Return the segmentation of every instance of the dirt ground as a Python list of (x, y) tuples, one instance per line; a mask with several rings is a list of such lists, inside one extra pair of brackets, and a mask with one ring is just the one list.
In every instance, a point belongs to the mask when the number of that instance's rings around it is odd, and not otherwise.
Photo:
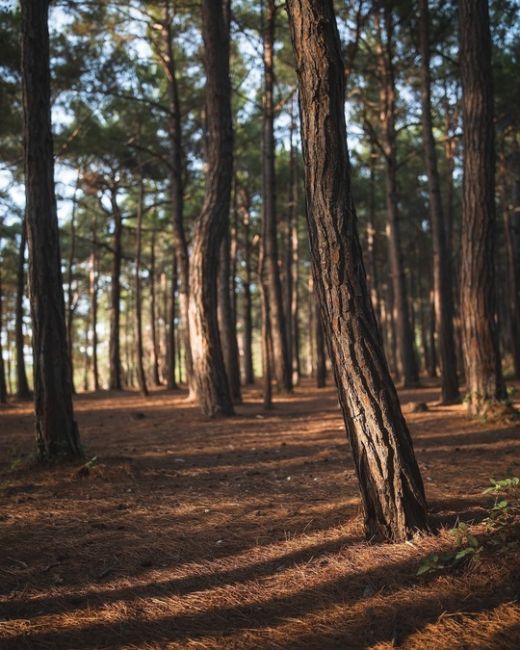
[(30, 404), (13, 403), (0, 412), (0, 649), (50, 648), (63, 650), (119, 648), (247, 649), (468, 648), (520, 648), (520, 559), (517, 551), (484, 552), (480, 562), (426, 576), (416, 576), (422, 557), (454, 546), (449, 530), (458, 518), (472, 523), (478, 535), (485, 536), (483, 521), (495, 497), (482, 494), (491, 477), (520, 476), (520, 433), (518, 425), (468, 421), (462, 406), (440, 407), (436, 388), (401, 392), (402, 403), (427, 402), (427, 412), (407, 414), (426, 487), (433, 520), (441, 525), (440, 534), (418, 537), (404, 545), (369, 545), (363, 540), (359, 500), (351, 457), (333, 390), (303, 385), (289, 398), (278, 399), (275, 411), (263, 413), (258, 390), (248, 391), (236, 417), (218, 421), (206, 421), (181, 393), (158, 390), (146, 399), (135, 393), (84, 395), (76, 399), (76, 411), (87, 459), (98, 456), (88, 473), (72, 465), (48, 470), (32, 465), (33, 428)]

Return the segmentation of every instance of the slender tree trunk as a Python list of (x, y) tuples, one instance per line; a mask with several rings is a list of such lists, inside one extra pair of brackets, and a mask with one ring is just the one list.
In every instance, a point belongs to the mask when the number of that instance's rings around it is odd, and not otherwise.
[(98, 315), (98, 271), (97, 248), (97, 221), (95, 215), (92, 227), (92, 249), (90, 258), (89, 281), (90, 301), (91, 323), (92, 363), (93, 383), (95, 392), (100, 390), (100, 385), (98, 361), (98, 337), (97, 333)]
[(493, 412), (507, 396), (502, 375), (499, 347), (498, 326), (496, 320), (495, 251), (496, 226), (495, 203), (495, 164), (491, 54), (491, 41), (487, 0), (459, 0), (460, 56), (463, 90), (464, 156), (461, 299), (464, 357), (466, 372), (468, 413), (478, 416)]
[(156, 232), (154, 228), (152, 231), (151, 246), (150, 269), (150, 310), (152, 349), (152, 362), (153, 380), (156, 387), (161, 385), (159, 370), (159, 359), (157, 333), (157, 320), (156, 297)]
[(3, 354), (2, 337), (3, 327), (3, 296), (2, 273), (2, 266), (0, 262), (0, 403), (7, 403), (7, 392), (6, 377), (4, 361)]
[(165, 54), (161, 58), (166, 75), (169, 106), (169, 114), (168, 129), (170, 149), (170, 195), (172, 206), (172, 218), (175, 252), (177, 257), (179, 309), (180, 322), (183, 339), (186, 377), (191, 398), (195, 397), (196, 390), (193, 370), (190, 335), (189, 301), (190, 295), (189, 256), (188, 243), (184, 226), (184, 186), (181, 115), (173, 42), (170, 8), (171, 0), (165, 0), (164, 7), (164, 44)]
[(109, 386), (110, 390), (123, 390), (120, 346), (121, 292), (120, 278), (121, 274), (122, 248), (122, 240), (123, 222), (121, 212), (117, 200), (117, 191), (114, 186), (111, 190), (111, 203), (114, 222), (113, 245), (113, 256), (111, 280), (110, 313), (109, 365)]
[(370, 191), (368, 199), (367, 238), (367, 281), (373, 307), (379, 327), (381, 326), (381, 308), (378, 288), (379, 284), (379, 278), (377, 261), (378, 243), (376, 224), (376, 172), (375, 168), (376, 162), (376, 158), (375, 147), (372, 145), (370, 159)]
[(258, 269), (258, 284), (260, 297), (261, 315), (261, 346), (262, 366), (263, 376), (262, 380), (263, 392), (263, 406), (265, 410), (269, 410), (273, 408), (272, 395), (272, 379), (271, 356), (271, 346), (270, 344), (271, 334), (268, 293), (266, 283), (266, 265), (265, 244), (262, 236), (259, 242)]
[(430, 364), (428, 370), (429, 377), (433, 378), (437, 377), (437, 346), (435, 336), (437, 318), (436, 320), (436, 303), (433, 294), (430, 298), (429, 321), (429, 333), (430, 355)]
[(316, 388), (322, 388), (326, 386), (326, 356), (324, 334), (324, 330), (320, 315), (318, 302), (316, 300), (315, 319), (316, 353), (316, 366), (315, 370), (316, 380)]
[(236, 325), (233, 314), (233, 300), (231, 292), (230, 236), (228, 231), (224, 235), (220, 246), (218, 276), (218, 311), (219, 333), (227, 376), (233, 402), (240, 403), (241, 397), (239, 355), (236, 330)]
[(167, 379), (167, 385), (168, 389), (177, 389), (176, 374), (176, 344), (175, 331), (176, 309), (176, 298), (178, 277), (177, 272), (177, 259), (174, 251), (172, 262), (172, 271), (170, 297), (169, 305), (168, 322), (166, 327), (167, 339), (166, 343), (167, 359), (166, 369)]
[(251, 290), (252, 274), (251, 267), (252, 249), (250, 237), (250, 198), (246, 189), (242, 188), (240, 193), (244, 243), (244, 259), (245, 267), (244, 271), (245, 275), (243, 286), (243, 348), (244, 380), (246, 384), (254, 384), (254, 374), (252, 345), (253, 339), (252, 302)]
[(24, 313), (23, 302), (25, 290), (25, 260), (26, 238), (26, 219), (24, 214), (21, 231), (20, 245), (18, 257), (17, 280), (17, 286), (15, 310), (15, 316), (16, 320), (15, 325), (16, 355), (17, 398), (25, 400), (31, 398), (31, 393), (28, 382), (25, 363), (24, 346)]
[(229, 74), (229, 29), (230, 13), (229, 0), (202, 0), (202, 30), (204, 43), (206, 78), (207, 154), (207, 169), (206, 192), (203, 207), (196, 226), (190, 263), (190, 335), (196, 394), (203, 413), (208, 416), (232, 415), (234, 411), (226, 374), (218, 329), (217, 310), (217, 281), (218, 259), (220, 244), (228, 226), (233, 166), (233, 130), (231, 110), (231, 88)]
[(139, 183), (139, 194), (137, 206), (136, 235), (135, 277), (135, 307), (137, 350), (137, 373), (139, 389), (145, 397), (149, 394), (147, 386), (144, 364), (143, 328), (142, 317), (142, 296), (141, 273), (142, 247), (142, 225), (144, 198), (144, 186), (142, 174), (142, 170), (140, 170)]
[(427, 167), (431, 224), (432, 228), (433, 274), (435, 319), (438, 343), (439, 358), (441, 370), (441, 403), (447, 404), (458, 401), (459, 396), (453, 323), (454, 306), (453, 305), (450, 251), (447, 242), (435, 143), (433, 135), (431, 100), (429, 25), (429, 13), (428, 0), (419, 0), (420, 16), (421, 83), (423, 143)]
[(379, 72), (382, 80), (380, 93), (382, 134), (385, 153), (385, 167), (387, 219), (387, 230), (390, 268), (395, 306), (395, 322), (398, 366), (399, 374), (403, 386), (408, 387), (416, 385), (418, 381), (418, 370), (414, 347), (414, 334), (410, 323), (404, 264), (402, 250), (398, 201), (397, 168), (397, 144), (395, 123), (396, 119), (396, 99), (393, 60), (394, 53), (393, 38), (393, 18), (390, 4), (383, 4), (383, 17), (385, 37), (383, 38), (378, 16), (376, 14), (376, 24), (378, 36), (377, 54)]
[(421, 476), (415, 458), (412, 443), (387, 366), (367, 286), (351, 193), (344, 110), (344, 80), (341, 47), (331, 0), (288, 0), (287, 4), (299, 80), (308, 210), (308, 222), (313, 271), (342, 410), (352, 447), (363, 503), (367, 536), (400, 541), (426, 526), (426, 504)]
[(29, 255), (29, 276), (34, 354), (34, 386), (37, 446), (39, 459), (43, 461), (65, 457), (78, 457), (82, 455), (78, 429), (73, 413), (70, 361), (68, 355), (64, 300), (54, 180), (53, 146), (51, 120), (48, 20), (48, 0), (25, 0), (21, 3), (22, 17), (22, 74), (27, 232)]
[(266, 6), (263, 39), (264, 87), (263, 98), (263, 149), (262, 153), (263, 175), (263, 231), (268, 292), (271, 337), (273, 350), (273, 369), (278, 391), (285, 392), (292, 390), (292, 371), (287, 346), (287, 333), (283, 305), (283, 298), (278, 259), (276, 200), (275, 172), (274, 112), (273, 89), (274, 81), (273, 56), (275, 20), (275, 0), (265, 0)]
[(77, 299), (75, 299), (73, 286), (74, 276), (73, 278), (76, 253), (76, 227), (77, 195), (79, 190), (80, 176), (80, 171), (78, 171), (72, 204), (70, 231), (70, 242), (67, 275), (67, 307), (66, 311), (67, 323), (67, 334), (68, 350), (71, 367), (71, 381), (73, 394), (76, 393), (74, 381), (74, 317)]

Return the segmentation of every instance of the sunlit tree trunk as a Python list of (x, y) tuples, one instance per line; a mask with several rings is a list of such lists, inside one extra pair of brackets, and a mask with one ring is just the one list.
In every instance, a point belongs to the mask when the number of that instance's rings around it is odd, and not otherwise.
[(117, 200), (117, 188), (111, 187), (110, 193), (113, 221), (114, 219), (114, 230), (112, 242), (113, 254), (111, 278), (110, 311), (109, 367), (109, 386), (110, 390), (122, 390), (123, 386), (122, 381), (122, 377), (121, 354), (120, 350), (121, 290), (120, 278), (121, 274), (123, 221), (122, 216)]
[(331, 0), (288, 0), (287, 4), (299, 81), (307, 199), (307, 214), (313, 271), (342, 410), (352, 447), (363, 503), (367, 536), (400, 541), (426, 526), (426, 506), (423, 486), (412, 443), (387, 366), (367, 286), (351, 193), (344, 110), (344, 80), (341, 47)]
[(34, 357), (34, 389), (38, 458), (43, 461), (65, 457), (78, 457), (82, 455), (78, 429), (73, 413), (71, 375), (67, 344), (67, 337), (54, 178), (53, 144), (51, 120), (48, 20), (48, 0), (23, 0), (21, 4), (22, 16), (22, 77), (27, 234), (29, 254), (29, 277)]
[(100, 385), (98, 359), (98, 336), (97, 332), (98, 318), (98, 270), (97, 247), (97, 221), (94, 215), (92, 227), (92, 249), (90, 257), (89, 274), (90, 307), (91, 317), (91, 334), (92, 356), (92, 369), (94, 390), (97, 391), (100, 389)]
[(230, 13), (229, 0), (202, 0), (202, 27), (206, 76), (207, 163), (205, 200), (196, 225), (190, 262), (190, 339), (197, 398), (204, 414), (208, 416), (232, 415), (234, 411), (224, 364), (218, 329), (217, 310), (217, 275), (220, 244), (228, 226), (233, 166), (233, 130), (231, 110), (231, 88), (229, 74), (229, 29)]
[(495, 164), (491, 54), (491, 43), (487, 0), (459, 0), (460, 58), (463, 93), (463, 136), (464, 158), (461, 280), (461, 307), (467, 390), (466, 400), (469, 413), (473, 415), (484, 415), (493, 410), (507, 397), (502, 375), (496, 314), (495, 257), (496, 222), (495, 205)]

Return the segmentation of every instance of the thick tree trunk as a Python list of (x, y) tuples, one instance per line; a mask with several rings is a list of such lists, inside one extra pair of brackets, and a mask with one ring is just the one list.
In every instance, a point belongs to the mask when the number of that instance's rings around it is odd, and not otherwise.
[(429, 15), (428, 0), (419, 0), (420, 16), (421, 83), (423, 144), (425, 153), (427, 171), (432, 232), (434, 300), (439, 359), (441, 370), (441, 403), (447, 404), (458, 401), (459, 396), (453, 323), (454, 309), (453, 305), (450, 251), (447, 242), (435, 143), (433, 133), (431, 98), (429, 24)]
[(395, 307), (395, 322), (398, 369), (403, 386), (408, 387), (416, 385), (418, 381), (418, 370), (414, 347), (414, 334), (410, 323), (404, 264), (402, 250), (398, 201), (397, 168), (396, 109), (396, 98), (393, 59), (394, 50), (393, 41), (393, 18), (390, 4), (385, 4), (383, 8), (383, 18), (385, 37), (383, 38), (378, 15), (376, 21), (378, 37), (377, 52), (379, 73), (381, 77), (380, 101), (381, 107), (380, 115), (381, 121), (383, 146), (385, 153), (385, 178), (387, 217), (387, 229), (390, 269)]
[(184, 351), (186, 378), (191, 399), (195, 396), (195, 378), (193, 373), (190, 334), (189, 301), (190, 293), (189, 258), (188, 243), (184, 226), (184, 185), (181, 114), (176, 72), (176, 65), (174, 53), (170, 6), (171, 0), (165, 0), (164, 7), (164, 45), (165, 53), (161, 58), (166, 75), (169, 106), (168, 130), (170, 150), (170, 195), (172, 207), (172, 218), (175, 252), (177, 258), (179, 309), (179, 313)]
[(461, 307), (464, 355), (466, 374), (468, 412), (473, 415), (484, 415), (495, 410), (506, 397), (499, 352), (498, 325), (496, 321), (495, 254), (496, 223), (495, 206), (495, 166), (491, 56), (491, 41), (487, 0), (459, 0), (460, 58), (463, 89), (464, 161), (461, 282)]
[(139, 194), (137, 206), (136, 233), (135, 277), (135, 307), (137, 350), (137, 372), (139, 388), (142, 394), (146, 396), (149, 394), (147, 386), (144, 364), (143, 328), (142, 319), (142, 296), (141, 273), (142, 247), (142, 226), (144, 195), (144, 185), (141, 171), (140, 170), (139, 187)]
[(25, 290), (25, 260), (26, 238), (26, 219), (24, 215), (21, 231), (20, 245), (18, 257), (17, 282), (15, 313), (16, 368), (17, 388), (16, 394), (18, 399), (29, 399), (31, 395), (27, 377), (24, 352), (24, 315), (23, 302)]
[(22, 14), (22, 86), (23, 94), (26, 204), (27, 231), (29, 255), (29, 276), (34, 354), (34, 387), (37, 447), (39, 459), (44, 461), (64, 457), (80, 457), (81, 453), (78, 428), (73, 415), (71, 376), (67, 345), (67, 337), (54, 180), (53, 146), (51, 120), (48, 22), (48, 0), (23, 0), (21, 4)]
[(220, 244), (228, 226), (233, 165), (233, 130), (231, 110), (231, 88), (229, 74), (229, 27), (230, 13), (229, 0), (202, 0), (202, 30), (204, 42), (206, 79), (207, 156), (206, 191), (204, 202), (196, 227), (190, 263), (190, 337), (197, 398), (204, 414), (209, 416), (232, 415), (234, 411), (226, 374), (218, 329), (217, 310), (217, 281), (218, 259)]
[(111, 187), (111, 203), (114, 222), (113, 245), (113, 257), (111, 279), (110, 312), (109, 364), (109, 390), (122, 390), (123, 386), (122, 381), (122, 372), (120, 346), (120, 330), (121, 308), (120, 304), (121, 292), (120, 278), (121, 274), (122, 248), (122, 238), (123, 224), (121, 212), (117, 200), (117, 190)]
[(218, 285), (218, 313), (219, 333), (227, 376), (233, 402), (240, 403), (241, 397), (239, 355), (235, 320), (233, 314), (233, 300), (231, 292), (230, 235), (226, 232), (221, 242), (219, 254)]
[(275, 20), (275, 0), (266, 0), (263, 37), (264, 88), (263, 97), (263, 147), (262, 154), (263, 176), (263, 209), (262, 218), (269, 306), (270, 328), (273, 351), (273, 369), (278, 391), (285, 392), (292, 390), (292, 371), (288, 353), (286, 324), (283, 306), (283, 298), (278, 258), (276, 200), (275, 173), (274, 110), (273, 90), (274, 80), (273, 56)]
[(155, 250), (156, 242), (156, 232), (154, 228), (152, 231), (150, 258), (150, 321), (152, 345), (152, 365), (153, 381), (155, 386), (161, 386), (159, 370), (159, 355), (158, 350), (157, 327), (156, 291), (156, 254)]
[(423, 486), (412, 443), (387, 366), (367, 286), (351, 193), (344, 110), (344, 81), (340, 42), (331, 0), (288, 0), (287, 4), (296, 59), (300, 92), (309, 231), (313, 271), (342, 410), (352, 447), (363, 502), (367, 537), (401, 541), (426, 526), (426, 506)]
[(251, 267), (252, 249), (250, 237), (250, 198), (247, 190), (242, 188), (240, 192), (241, 202), (240, 208), (242, 215), (244, 250), (245, 275), (243, 283), (243, 362), (244, 380), (246, 384), (254, 384), (254, 374), (252, 344), (253, 340), (252, 299), (251, 292), (252, 272)]
[(167, 360), (166, 367), (167, 385), (168, 389), (177, 389), (176, 374), (176, 343), (175, 330), (176, 308), (176, 299), (178, 278), (177, 271), (177, 259), (174, 251), (172, 262), (172, 270), (170, 295), (168, 317), (168, 321), (166, 325), (166, 333), (167, 337), (166, 346), (166, 352)]

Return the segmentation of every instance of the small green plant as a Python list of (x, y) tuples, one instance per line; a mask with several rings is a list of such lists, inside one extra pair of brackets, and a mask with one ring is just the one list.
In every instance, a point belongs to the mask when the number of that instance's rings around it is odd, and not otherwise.
[(435, 553), (429, 555), (421, 561), (416, 575), (422, 575), (435, 572), (439, 570), (447, 568), (452, 569), (471, 559), (475, 561), (479, 559), (483, 548), (476, 537), (472, 533), (470, 528), (465, 522), (459, 522), (459, 524), (448, 532), (455, 538), (456, 548), (451, 551), (439, 554)]
[(512, 489), (520, 487), (520, 477), (510, 477), (505, 479), (500, 480), (490, 479), (491, 486), (484, 490), (483, 493), (484, 494), (496, 493), (506, 491), (506, 492)]

